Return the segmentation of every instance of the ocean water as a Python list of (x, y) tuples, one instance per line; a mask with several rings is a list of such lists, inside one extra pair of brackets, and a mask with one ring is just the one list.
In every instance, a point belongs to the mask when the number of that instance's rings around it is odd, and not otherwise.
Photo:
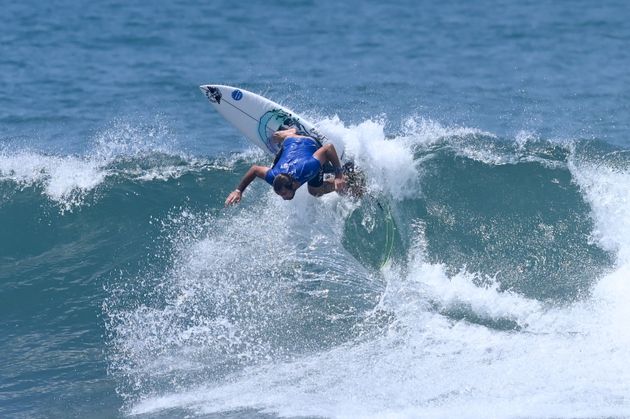
[[(0, 17), (0, 416), (10, 418), (330, 417), (335, 418), (553, 418), (630, 417), (630, 103), (630, 3), (622, 1), (520, 2), (354, 1), (189, 2), (27, 1), (2, 4)], [(309, 117), (326, 136), (339, 138), (367, 176), (369, 196), (357, 201), (332, 194), (316, 200), (301, 189), (293, 201), (283, 202), (262, 181), (251, 184), (240, 206), (224, 209), (223, 201), (250, 165), (270, 162), (213, 111), (197, 87), (208, 82), (237, 85), (269, 97)]]

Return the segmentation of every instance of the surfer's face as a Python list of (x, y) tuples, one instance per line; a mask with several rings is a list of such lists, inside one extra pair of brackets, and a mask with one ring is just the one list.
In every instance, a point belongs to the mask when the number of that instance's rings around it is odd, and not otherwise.
[(281, 191), (277, 192), (276, 193), (281, 196), (284, 200), (290, 200), (294, 198), (295, 192), (293, 189), (286, 188), (282, 188)]
[(295, 182), (289, 174), (282, 173), (275, 176), (273, 183), (273, 187), (275, 192), (279, 195), (285, 200), (292, 200), (295, 194), (295, 190), (299, 187), (299, 183)]

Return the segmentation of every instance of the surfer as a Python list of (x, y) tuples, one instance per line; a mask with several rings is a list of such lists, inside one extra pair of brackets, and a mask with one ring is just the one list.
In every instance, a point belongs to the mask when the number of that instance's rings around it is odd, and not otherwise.
[[(334, 145), (329, 143), (322, 146), (314, 139), (308, 136), (298, 135), (296, 127), (277, 131), (273, 134), (273, 139), (282, 145), (272, 167), (254, 165), (247, 171), (237, 188), (229, 194), (225, 202), (226, 206), (240, 202), (244, 190), (257, 176), (273, 186), (275, 192), (285, 200), (292, 200), (296, 191), (303, 183), (308, 183), (308, 190), (311, 195), (318, 197), (333, 191), (343, 192), (346, 185), (346, 180)], [(329, 162), (333, 165), (335, 176), (333, 180), (323, 180), (323, 167)]]

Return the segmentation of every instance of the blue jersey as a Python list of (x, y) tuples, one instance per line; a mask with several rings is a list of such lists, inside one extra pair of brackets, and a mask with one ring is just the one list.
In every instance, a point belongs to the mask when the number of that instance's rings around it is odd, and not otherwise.
[(279, 174), (283, 173), (288, 174), (296, 181), (302, 184), (314, 178), (318, 175), (321, 168), (321, 162), (312, 156), (320, 146), (311, 138), (288, 137), (284, 140), (282, 153), (276, 164), (266, 173), (265, 179), (271, 186), (275, 177)]

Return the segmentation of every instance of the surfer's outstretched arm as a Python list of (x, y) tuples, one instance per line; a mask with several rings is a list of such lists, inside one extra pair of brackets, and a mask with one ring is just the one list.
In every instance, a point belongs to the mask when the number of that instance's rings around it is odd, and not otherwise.
[(225, 206), (231, 205), (240, 202), (242, 195), (242, 193), (249, 184), (257, 177), (264, 179), (267, 172), (270, 168), (264, 166), (252, 165), (243, 177), (237, 188), (229, 194), (225, 202)]

